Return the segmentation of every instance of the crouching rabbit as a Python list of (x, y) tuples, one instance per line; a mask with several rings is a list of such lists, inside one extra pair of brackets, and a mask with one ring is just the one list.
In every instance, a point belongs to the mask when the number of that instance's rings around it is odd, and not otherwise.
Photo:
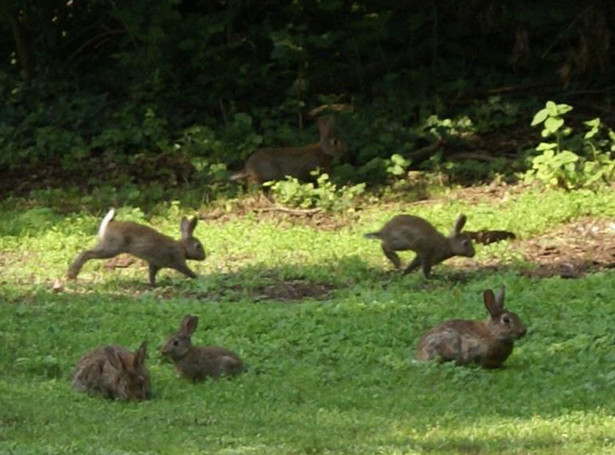
[(488, 318), (484, 321), (464, 320), (453, 320), (445, 322), (429, 330), (421, 337), (416, 353), (416, 359), (425, 361), (437, 358), (443, 361), (454, 361), (460, 365), (477, 364), (484, 368), (497, 368), (509, 357), (513, 350), (514, 342), (526, 335), (526, 327), (515, 313), (509, 311), (504, 308), (504, 286), (501, 286), (496, 297), (491, 289), (484, 291), (483, 296), (484, 304), (489, 314)]
[(149, 373), (145, 365), (146, 351), (146, 345), (144, 341), (135, 353), (121, 346), (114, 345), (99, 347), (83, 355), (77, 363), (71, 375), (71, 388), (76, 391), (87, 392), (94, 395), (98, 394), (110, 399), (129, 400), (144, 400), (151, 397), (151, 385)]
[(198, 320), (197, 316), (186, 315), (181, 322), (179, 330), (168, 338), (162, 349), (162, 354), (172, 360), (176, 369), (182, 377), (195, 382), (201, 381), (207, 378), (217, 378), (221, 376), (234, 376), (244, 371), (243, 363), (235, 353), (227, 349), (216, 346), (194, 346), (191, 341), (191, 337), (197, 328)]

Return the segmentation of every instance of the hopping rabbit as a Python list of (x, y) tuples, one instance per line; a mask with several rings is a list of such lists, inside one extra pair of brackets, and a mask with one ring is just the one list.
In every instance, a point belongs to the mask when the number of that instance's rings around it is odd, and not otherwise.
[(485, 290), (483, 294), (484, 304), (489, 314), (488, 318), (484, 321), (462, 320), (453, 320), (445, 322), (429, 330), (421, 337), (416, 353), (416, 358), (425, 361), (438, 358), (442, 361), (454, 361), (460, 365), (477, 364), (484, 368), (497, 368), (509, 357), (513, 350), (514, 342), (526, 335), (526, 327), (515, 313), (510, 312), (504, 308), (504, 297), (505, 287), (501, 286), (496, 297), (491, 289)]
[(319, 142), (301, 147), (285, 148), (272, 148), (260, 149), (253, 153), (246, 161), (243, 170), (232, 175), (231, 180), (247, 179), (249, 184), (261, 184), (267, 181), (280, 180), (287, 176), (295, 177), (301, 180), (308, 180), (312, 171), (318, 168), (328, 172), (333, 157), (338, 157), (344, 154), (346, 150), (346, 145), (336, 137), (334, 129), (334, 118), (330, 117), (328, 121), (321, 118), (316, 119), (321, 137)]
[(83, 355), (77, 363), (71, 375), (71, 388), (76, 391), (87, 392), (91, 394), (99, 394), (111, 399), (130, 400), (144, 400), (151, 397), (151, 386), (149, 372), (145, 366), (146, 350), (146, 345), (144, 341), (135, 353), (121, 346), (115, 345), (99, 347)]
[(216, 378), (222, 376), (234, 376), (242, 372), (244, 368), (240, 358), (230, 350), (215, 346), (192, 346), (191, 337), (197, 327), (198, 320), (197, 316), (186, 315), (183, 319), (177, 332), (169, 337), (162, 349), (162, 354), (170, 358), (174, 363), (176, 369), (181, 376), (194, 382), (201, 381), (209, 377)]
[(112, 221), (116, 211), (112, 208), (106, 215), (101, 223), (98, 233), (99, 243), (92, 249), (84, 251), (78, 256), (70, 266), (67, 274), (69, 279), (75, 279), (79, 273), (84, 263), (91, 259), (105, 259), (114, 257), (121, 253), (129, 253), (149, 263), (149, 282), (151, 286), (155, 286), (156, 274), (162, 268), (172, 268), (193, 279), (197, 276), (186, 264), (186, 259), (199, 260), (205, 259), (205, 253), (201, 242), (192, 235), (198, 221), (196, 216), (189, 221), (186, 217), (182, 217), (180, 224), (181, 240), (175, 240), (149, 227), (131, 222)]
[(397, 270), (402, 266), (397, 251), (413, 250), (417, 255), (409, 264), (404, 271), (405, 275), (421, 266), (425, 278), (430, 276), (431, 267), (453, 256), (473, 257), (475, 253), (471, 239), (461, 231), (466, 221), (466, 215), (459, 215), (451, 235), (447, 237), (437, 231), (433, 225), (424, 219), (416, 216), (402, 214), (394, 217), (384, 225), (380, 231), (366, 234), (363, 237), (380, 239), (382, 249), (387, 258), (392, 262)]

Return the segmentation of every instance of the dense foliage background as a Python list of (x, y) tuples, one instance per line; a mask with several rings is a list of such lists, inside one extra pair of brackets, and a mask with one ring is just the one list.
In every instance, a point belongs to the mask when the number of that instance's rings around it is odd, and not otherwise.
[[(477, 164), (461, 173), (464, 178), (479, 179), (492, 172), (510, 172), (528, 144), (530, 116), (550, 98), (574, 105), (585, 119), (599, 115), (607, 121), (613, 89), (610, 76), (615, 10), (613, 2), (450, 0), (420, 2), (378, 0), (217, 0), (138, 0), (127, 2), (100, 0), (42, 0), (31, 2), (0, 0), (0, 51), (0, 164), (7, 174), (3, 192), (39, 186), (47, 181), (85, 185), (121, 177), (135, 182), (156, 180), (163, 185), (179, 185), (187, 181), (211, 184), (227, 166), (236, 169), (248, 154), (261, 145), (299, 145), (317, 138), (309, 111), (325, 104), (337, 105), (339, 133), (351, 147), (337, 178), (383, 182), (388, 158), (398, 153), (418, 168), (440, 166), (453, 154), (480, 148)], [(16, 185), (9, 177), (17, 172), (23, 182)], [(429, 148), (445, 140), (447, 147)], [(477, 144), (476, 133), (488, 138)]]

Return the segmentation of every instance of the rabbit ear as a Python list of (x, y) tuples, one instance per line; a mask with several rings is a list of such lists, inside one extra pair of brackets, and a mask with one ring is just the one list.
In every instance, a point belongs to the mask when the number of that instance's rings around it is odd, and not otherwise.
[(145, 361), (146, 355), (146, 348), (147, 344), (144, 340), (138, 349), (134, 357), (134, 368), (137, 369), (143, 366)]
[(110, 345), (105, 348), (105, 353), (108, 361), (115, 369), (120, 370), (124, 370), (125, 368), (124, 362), (122, 358), (118, 354)]
[(499, 304), (492, 290), (488, 289), (489, 290), (485, 290), (483, 294), (484, 304), (487, 310), (492, 318), (497, 318), (502, 312), (502, 308)]
[(196, 227), (198, 220), (198, 219), (195, 215), (189, 222), (190, 233), (192, 234), (194, 230)]
[(185, 216), (181, 218), (180, 227), (182, 238), (187, 238), (191, 237), (194, 230), (196, 226), (198, 220), (195, 216), (189, 221)]
[(333, 131), (335, 122), (334, 117), (330, 117), (328, 120), (318, 116), (317, 123), (321, 138), (323, 138), (331, 136)]
[(504, 307), (505, 289), (505, 285), (501, 285), (496, 296), (496, 302), (502, 310)]
[(464, 214), (461, 214), (457, 219), (454, 227), (453, 234), (456, 235), (460, 234), (466, 222), (467, 218)]
[(182, 321), (180, 328), (182, 334), (189, 337), (193, 334), (197, 327), (198, 323), (198, 317), (189, 315), (186, 315)]

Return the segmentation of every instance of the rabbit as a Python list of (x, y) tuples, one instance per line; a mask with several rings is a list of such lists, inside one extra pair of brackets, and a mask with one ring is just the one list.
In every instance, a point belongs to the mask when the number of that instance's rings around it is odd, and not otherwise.
[(285, 148), (266, 148), (255, 151), (246, 161), (243, 170), (232, 175), (231, 180), (247, 179), (248, 183), (254, 185), (259, 185), (267, 181), (283, 179), (287, 175), (302, 180), (310, 179), (310, 172), (318, 168), (326, 171), (330, 168), (331, 158), (343, 155), (346, 151), (346, 145), (336, 137), (334, 129), (334, 118), (332, 117), (327, 120), (320, 118), (316, 119), (321, 137), (319, 142), (301, 147)]
[(526, 335), (526, 327), (515, 313), (507, 311), (504, 307), (504, 299), (505, 287), (501, 286), (496, 297), (491, 289), (485, 290), (483, 294), (484, 304), (489, 314), (488, 318), (484, 321), (460, 320), (453, 320), (445, 322), (429, 330), (421, 337), (416, 353), (416, 359), (426, 361), (438, 357), (442, 361), (454, 361), (460, 365), (477, 364), (482, 367), (489, 369), (498, 367), (512, 354), (514, 342)]
[(88, 392), (92, 394), (100, 394), (110, 399), (129, 400), (144, 400), (151, 397), (151, 385), (149, 373), (145, 365), (146, 351), (146, 342), (143, 342), (134, 354), (122, 346), (115, 345), (99, 347), (83, 355), (77, 363), (71, 375), (71, 388), (76, 391)]
[(397, 270), (402, 266), (397, 251), (411, 250), (416, 252), (416, 256), (404, 270), (404, 274), (411, 272), (420, 266), (426, 279), (430, 276), (431, 267), (453, 256), (473, 257), (475, 253), (471, 239), (461, 231), (466, 221), (466, 216), (462, 214), (458, 218), (450, 236), (446, 237), (435, 229), (433, 225), (426, 220), (417, 216), (401, 214), (394, 217), (384, 225), (380, 231), (366, 234), (363, 236), (371, 239), (376, 238), (382, 241), (382, 249), (387, 258), (393, 263)]
[(67, 274), (69, 279), (75, 279), (86, 261), (94, 258), (101, 259), (112, 258), (121, 253), (129, 253), (149, 263), (149, 282), (152, 287), (156, 285), (156, 274), (160, 268), (172, 268), (192, 278), (197, 276), (186, 264), (186, 259), (199, 260), (205, 260), (205, 253), (201, 242), (192, 235), (198, 221), (196, 216), (189, 221), (186, 217), (182, 217), (180, 225), (181, 239), (177, 241), (149, 227), (131, 222), (112, 221), (116, 211), (112, 208), (106, 215), (101, 223), (98, 233), (99, 243), (94, 248), (81, 252), (70, 266)]
[(235, 353), (225, 348), (214, 346), (192, 346), (191, 337), (197, 327), (198, 317), (187, 314), (183, 319), (177, 332), (170, 336), (162, 348), (162, 354), (172, 360), (176, 369), (181, 376), (194, 382), (201, 381), (209, 377), (216, 378), (223, 376), (234, 376), (244, 371), (243, 363)]

